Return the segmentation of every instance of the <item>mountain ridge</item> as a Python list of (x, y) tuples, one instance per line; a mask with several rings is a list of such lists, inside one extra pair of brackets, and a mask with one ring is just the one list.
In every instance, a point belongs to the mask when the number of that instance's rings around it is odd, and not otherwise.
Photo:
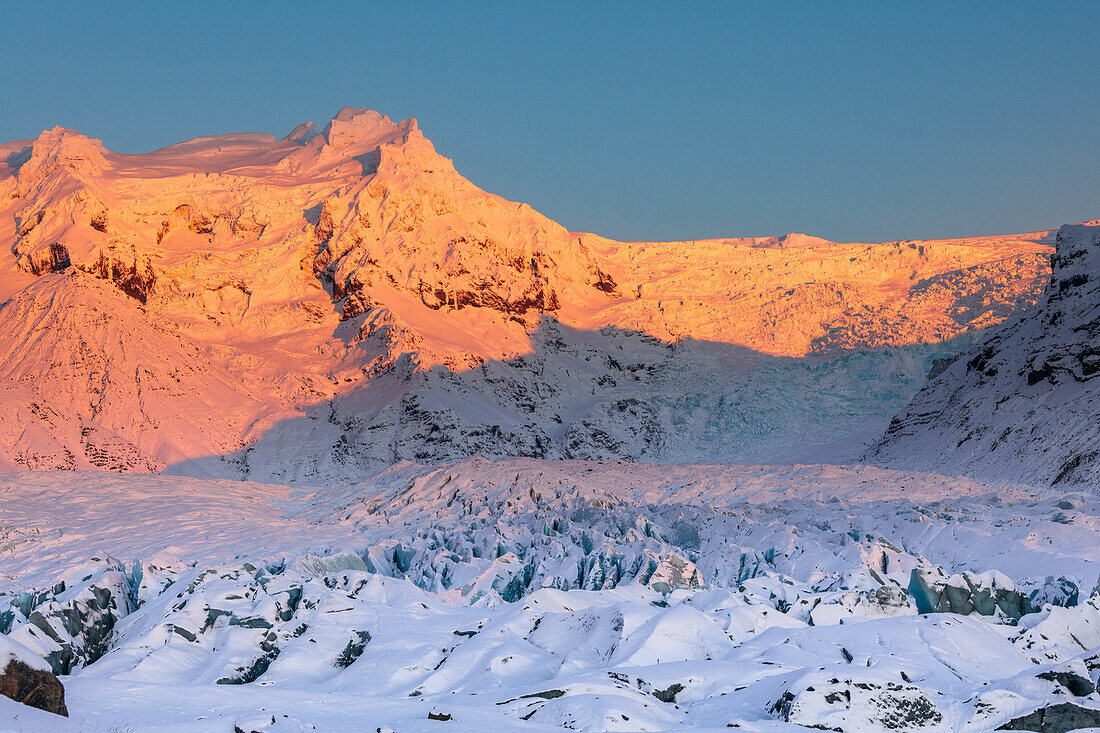
[[(228, 387), (209, 411), (208, 437), (142, 451), (134, 466), (174, 466), (221, 475), (300, 481), (355, 477), (359, 461), (453, 458), (488, 449), (494, 454), (682, 461), (779, 460), (790, 447), (768, 447), (768, 440), (787, 431), (813, 452), (827, 442), (825, 421), (838, 420), (833, 442), (850, 443), (827, 458), (852, 458), (922, 382), (932, 359), (949, 357), (977, 333), (1033, 307), (1049, 272), (1050, 233), (922, 242), (833, 243), (807, 235), (670, 242), (621, 242), (569, 231), (529, 207), (483, 191), (456, 172), (411, 119), (396, 123), (376, 112), (345, 108), (322, 129), (305, 124), (285, 138), (248, 134), (202, 137), (145, 154), (116, 154), (77, 132), (54, 127), (27, 145), (9, 144), (0, 176), (1, 275), (0, 333), (35, 315), (9, 305), (37, 280), (78, 272), (110, 284), (133, 303), (128, 318), (175, 334)], [(114, 430), (101, 415), (111, 412), (139, 415), (117, 435), (129, 445), (153, 446), (192, 405), (184, 396), (147, 412), (127, 398), (111, 396), (90, 426)], [(106, 364), (115, 382), (132, 381), (144, 356), (136, 338), (114, 360), (94, 351), (112, 345), (85, 338), (92, 351), (67, 361), (74, 384), (92, 363)], [(69, 438), (90, 427), (45, 428), (43, 450), (4, 453), (12, 465), (62, 466), (48, 456), (81, 455), (87, 447)], [(38, 356), (5, 379), (25, 415)], [(90, 393), (50, 395), (47, 407), (58, 415), (83, 415)], [(819, 403), (796, 408), (783, 385), (820, 394)], [(277, 454), (292, 444), (307, 456), (289, 472)], [(76, 334), (93, 326), (77, 317), (59, 321)], [(799, 413), (809, 409), (826, 415), (811, 428)]]
[(1093, 274), (1100, 269), (1100, 225), (1099, 221), (1060, 228), (1051, 278), (1036, 309), (990, 333), (944, 369), (918, 393), (908, 407), (892, 421), (884, 437), (868, 452), (868, 459), (900, 467), (935, 466), (937, 470), (959, 471), (994, 479), (1012, 479), (1053, 485), (1094, 483), (1100, 476), (1100, 383), (1096, 378), (1100, 371), (1100, 287)]

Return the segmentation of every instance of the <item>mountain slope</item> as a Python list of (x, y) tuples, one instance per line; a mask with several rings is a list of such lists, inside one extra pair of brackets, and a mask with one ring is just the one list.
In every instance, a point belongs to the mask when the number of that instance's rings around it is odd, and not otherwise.
[(1052, 259), (1053, 273), (1038, 307), (1017, 321), (993, 333), (962, 355), (916, 395), (906, 410), (894, 419), (884, 437), (867, 455), (871, 460), (893, 466), (930, 467), (981, 476), (1051, 484), (1093, 484), (1100, 480), (1100, 278), (1100, 223), (1062, 227), (1057, 236), (1057, 252)]
[(240, 447), (239, 434), (265, 408), (242, 390), (242, 379), (219, 368), (196, 346), (165, 327), (150, 321), (137, 302), (107, 283), (75, 270), (66, 275), (52, 274), (39, 279), (13, 297), (0, 312), (0, 444), (6, 446), (9, 461), (32, 468), (53, 469), (107, 468), (113, 470), (155, 471), (191, 456), (218, 455)]
[[(0, 297), (9, 301), (0, 311), (0, 409), (27, 429), (6, 438), (0, 449), (6, 465), (56, 467), (85, 467), (80, 431), (107, 430), (112, 444), (98, 466), (284, 481), (322, 481), (359, 476), (365, 466), (481, 454), (689, 461), (844, 459), (856, 456), (920, 385), (931, 362), (964, 348), (974, 334), (1032, 306), (1049, 271), (1049, 233), (945, 241), (839, 244), (804, 235), (683, 242), (619, 242), (569, 231), (528, 207), (482, 191), (455, 171), (409, 119), (397, 124), (375, 112), (344, 109), (324, 127), (302, 125), (284, 139), (252, 133), (199, 138), (144, 155), (117, 154), (71, 129), (53, 128), (35, 139), (0, 146)], [(189, 375), (213, 374), (139, 405), (138, 365), (147, 358), (165, 372), (178, 357)], [(80, 301), (36, 295), (43, 279), (64, 290), (93, 279), (111, 284), (94, 297), (123, 305), (94, 308), (96, 319), (120, 320), (99, 330)], [(27, 392), (28, 377), (44, 370), (64, 388), (51, 399), (66, 426), (26, 416), (46, 395)], [(49, 314), (64, 335), (35, 352), (22, 349), (24, 322)], [(90, 344), (112, 390), (92, 384), (82, 365), (81, 344)], [(121, 355), (106, 357), (134, 327), (173, 337), (130, 338)]]

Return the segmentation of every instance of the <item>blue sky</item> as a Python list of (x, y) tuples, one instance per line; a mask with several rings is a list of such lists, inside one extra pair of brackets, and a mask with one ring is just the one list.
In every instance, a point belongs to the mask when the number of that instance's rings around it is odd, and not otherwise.
[(282, 136), (306, 118), (323, 122), (344, 105), (378, 109), (396, 120), (413, 115), (440, 151), (478, 186), (526, 202), (570, 228), (625, 239), (675, 239), (805, 232), (840, 240), (884, 240), (1024, 231), (1100, 215), (1100, 2), (900, 3), (409, 3), (175, 3), (140, 9), (139, 4), (58, 3), (5, 6), (0, 140), (27, 138), (57, 123), (102, 139), (110, 149), (139, 153), (198, 135), (258, 130)]

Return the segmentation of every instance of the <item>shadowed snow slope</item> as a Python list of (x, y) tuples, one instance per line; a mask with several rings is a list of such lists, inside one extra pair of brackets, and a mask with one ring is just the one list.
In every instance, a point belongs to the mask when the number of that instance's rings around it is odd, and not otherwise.
[[(843, 460), (860, 454), (918, 388), (933, 359), (952, 356), (977, 333), (1033, 306), (1049, 271), (1050, 233), (940, 241), (840, 244), (805, 235), (682, 242), (619, 242), (567, 230), (528, 207), (479, 190), (438, 153), (411, 119), (396, 123), (375, 112), (345, 108), (318, 135), (303, 127), (282, 140), (256, 133), (203, 137), (140, 156), (111, 153), (98, 141), (59, 127), (0, 149), (0, 392), (0, 466), (38, 468), (104, 468), (312, 483), (352, 479), (397, 459), (452, 459), (472, 454), (691, 461)], [(289, 445), (302, 459), (282, 460)]]
[(867, 456), (871, 460), (899, 467), (962, 472), (972, 475), (1045, 484), (1096, 484), (1100, 477), (1100, 237), (1100, 223), (1062, 227), (1057, 236), (1057, 251), (1052, 260), (1053, 273), (1038, 307), (1019, 320), (989, 334), (934, 378), (890, 425), (886, 434)]

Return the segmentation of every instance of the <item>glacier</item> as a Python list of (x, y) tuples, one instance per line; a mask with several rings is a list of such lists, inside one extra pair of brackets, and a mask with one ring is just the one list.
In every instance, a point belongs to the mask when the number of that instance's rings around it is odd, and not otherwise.
[(146, 154), (121, 154), (62, 126), (0, 149), (0, 679), (55, 677), (64, 686), (66, 718), (0, 696), (0, 730), (147, 731), (537, 730), (966, 731), (1100, 727), (1100, 507), (1096, 486), (1096, 221), (1015, 235), (849, 244), (803, 234), (674, 242), (621, 242), (565, 228), (526, 205), (480, 190), (438, 152), (416, 122), (346, 107), (325, 125), (301, 125), (284, 138), (246, 133), (201, 137)]

